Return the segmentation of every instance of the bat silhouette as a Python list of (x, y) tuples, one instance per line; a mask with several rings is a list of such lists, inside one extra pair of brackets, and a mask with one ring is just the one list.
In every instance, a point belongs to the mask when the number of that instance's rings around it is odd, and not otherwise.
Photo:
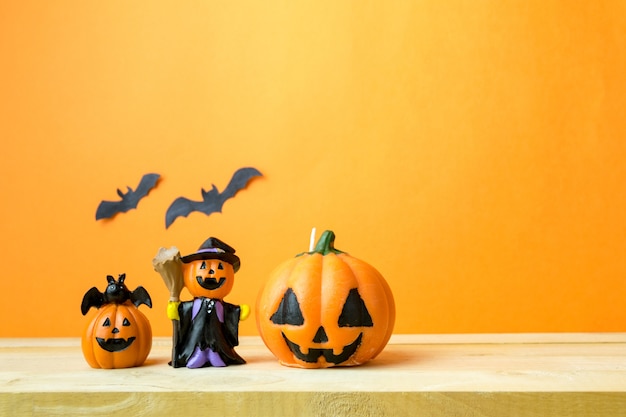
[(151, 308), (152, 306), (151, 299), (147, 291), (141, 286), (137, 287), (134, 291), (130, 291), (126, 286), (124, 282), (125, 278), (125, 274), (120, 274), (117, 282), (112, 275), (107, 275), (108, 286), (102, 294), (96, 287), (93, 287), (86, 292), (83, 298), (81, 306), (81, 311), (84, 316), (91, 307), (99, 308), (103, 305), (110, 303), (122, 304), (129, 299), (137, 308), (140, 304), (145, 304)]
[(121, 201), (101, 201), (96, 212), (96, 220), (113, 217), (116, 213), (122, 213), (132, 209), (136, 208), (139, 201), (148, 194), (151, 189), (155, 186), (160, 177), (158, 174), (150, 173), (143, 176), (136, 190), (133, 191), (129, 186), (128, 190), (125, 194), (119, 189), (117, 189), (117, 194), (121, 197)]
[(254, 177), (263, 175), (257, 169), (250, 167), (245, 167), (237, 170), (224, 190), (221, 194), (213, 183), (212, 189), (208, 191), (204, 189), (201, 190), (203, 201), (193, 201), (183, 197), (177, 198), (168, 208), (166, 214), (166, 229), (180, 216), (186, 217), (191, 213), (196, 211), (209, 215), (214, 212), (221, 212), (224, 203), (229, 199), (235, 196), (235, 194), (246, 186), (250, 179)]

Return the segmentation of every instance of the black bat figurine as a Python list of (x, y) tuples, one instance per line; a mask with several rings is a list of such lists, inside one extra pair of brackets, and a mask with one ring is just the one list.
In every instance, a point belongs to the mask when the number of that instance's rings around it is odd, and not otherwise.
[(237, 170), (227, 186), (221, 194), (213, 183), (212, 189), (208, 191), (201, 189), (203, 201), (193, 201), (183, 197), (179, 197), (171, 204), (166, 213), (166, 229), (180, 216), (186, 217), (192, 212), (201, 212), (208, 215), (214, 212), (221, 212), (224, 203), (229, 199), (235, 196), (235, 194), (246, 186), (250, 179), (254, 177), (263, 175), (257, 169), (250, 167), (245, 167)]
[(110, 275), (107, 276), (108, 285), (104, 292), (100, 292), (96, 287), (93, 287), (84, 294), (81, 306), (81, 311), (84, 316), (91, 307), (99, 308), (105, 304), (112, 303), (121, 304), (129, 300), (137, 307), (142, 304), (146, 304), (150, 309), (152, 305), (151, 299), (147, 291), (141, 286), (137, 287), (134, 291), (130, 291), (126, 286), (124, 282), (125, 278), (125, 274), (120, 274), (117, 282), (114, 277)]
[(96, 220), (113, 217), (115, 214), (120, 213), (127, 212), (128, 210), (136, 208), (139, 201), (148, 194), (151, 189), (154, 188), (160, 177), (158, 174), (150, 173), (143, 176), (136, 190), (133, 191), (129, 186), (128, 191), (125, 193), (118, 189), (116, 193), (121, 197), (121, 201), (101, 201), (96, 212)]

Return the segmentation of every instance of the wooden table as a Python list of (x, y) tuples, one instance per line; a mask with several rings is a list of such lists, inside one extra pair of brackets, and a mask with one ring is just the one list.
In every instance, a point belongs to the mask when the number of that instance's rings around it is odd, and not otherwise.
[(170, 349), (169, 338), (156, 338), (146, 365), (137, 368), (110, 370), (91, 369), (82, 358), (79, 339), (0, 339), (0, 416), (114, 416), (121, 412), (128, 416), (192, 416), (201, 415), (224, 416), (405, 416), (626, 416), (626, 334), (610, 334), (395, 335), (378, 358), (361, 367), (311, 370), (289, 368), (279, 365), (258, 337), (242, 337), (238, 351), (249, 363), (245, 365), (225, 368), (173, 369), (167, 365)]

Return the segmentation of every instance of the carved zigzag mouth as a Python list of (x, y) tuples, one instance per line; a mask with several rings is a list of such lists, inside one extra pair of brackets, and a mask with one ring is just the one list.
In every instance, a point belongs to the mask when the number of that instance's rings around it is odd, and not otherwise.
[(128, 348), (134, 341), (137, 337), (131, 337), (127, 339), (119, 338), (113, 338), (105, 339), (96, 337), (96, 340), (101, 348), (109, 352), (117, 352), (122, 351)]
[(300, 346), (288, 339), (285, 334), (281, 332), (284, 339), (291, 352), (299, 359), (305, 362), (312, 363), (316, 363), (322, 355), (327, 362), (335, 364), (335, 365), (340, 364), (348, 360), (356, 351), (361, 344), (363, 333), (360, 333), (356, 340), (344, 347), (342, 352), (336, 356), (333, 352), (333, 349), (309, 348), (308, 354), (303, 353)]
[(221, 287), (227, 279), (225, 277), (221, 277), (218, 282), (217, 278), (203, 278), (202, 276), (198, 276), (197, 275), (196, 280), (201, 287), (208, 290), (214, 290)]

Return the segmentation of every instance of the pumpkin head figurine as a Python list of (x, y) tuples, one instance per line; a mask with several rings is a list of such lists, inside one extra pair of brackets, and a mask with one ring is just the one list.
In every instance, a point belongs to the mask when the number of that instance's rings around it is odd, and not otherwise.
[(150, 297), (146, 290), (141, 286), (131, 292), (125, 285), (125, 274), (121, 274), (117, 281), (111, 276), (107, 276), (108, 285), (104, 292), (100, 292), (95, 286), (84, 295), (81, 307), (81, 313), (85, 316), (91, 307), (97, 308), (96, 314), (86, 327), (82, 337), (82, 349), (84, 357), (91, 367), (108, 369), (141, 366), (146, 359), (151, 349), (152, 341), (152, 333), (150, 323), (144, 314), (138, 310), (138, 306), (144, 304), (152, 306)]
[(373, 358), (381, 352), (391, 336), (395, 319), (395, 306), (390, 288), (380, 273), (368, 264), (334, 248), (334, 232), (325, 231), (313, 251), (301, 254), (277, 267), (259, 294), (256, 307), (257, 326), (264, 343), (283, 365), (304, 368), (321, 368), (359, 365)]
[[(235, 305), (224, 301), (224, 297), (230, 293), (234, 283), (234, 276), (240, 266), (240, 260), (232, 247), (215, 237), (209, 237), (196, 252), (182, 257), (175, 246), (169, 249), (161, 248), (153, 260), (153, 266), (162, 277), (170, 291), (167, 313), (173, 324), (173, 345), (171, 366), (176, 367), (199, 368), (212, 366), (219, 367), (245, 363), (245, 361), (234, 349), (238, 344), (238, 335), (239, 321), (248, 318), (250, 308), (246, 305)], [(188, 301), (180, 301), (179, 296), (184, 285), (194, 298)]]

